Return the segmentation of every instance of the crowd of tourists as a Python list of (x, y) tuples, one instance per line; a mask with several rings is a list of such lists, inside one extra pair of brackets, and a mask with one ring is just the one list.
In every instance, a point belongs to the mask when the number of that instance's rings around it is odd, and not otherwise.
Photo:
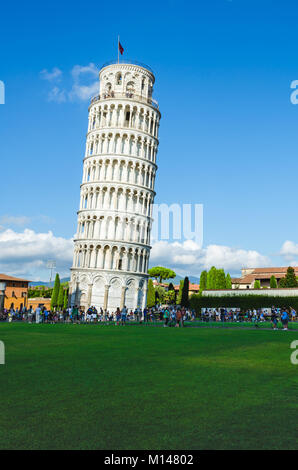
[(184, 326), (185, 321), (195, 320), (196, 316), (194, 310), (190, 311), (189, 309), (172, 307), (170, 308), (165, 307), (140, 309), (130, 310), (125, 306), (122, 309), (118, 308), (112, 312), (91, 306), (85, 311), (82, 307), (74, 306), (66, 309), (53, 311), (44, 307), (38, 307), (35, 309), (25, 307), (21, 310), (12, 308), (3, 312), (0, 316), (0, 321), (14, 322), (15, 321), (33, 323), (102, 323), (109, 324), (124, 325), (128, 322), (145, 323), (164, 322), (164, 326)]
[(279, 308), (272, 306), (271, 308), (253, 309), (249, 309), (244, 311), (240, 309), (211, 308), (207, 309), (202, 309), (201, 319), (206, 322), (212, 321), (219, 322), (253, 322), (257, 327), (259, 323), (271, 321), (273, 329), (277, 329), (278, 322), (280, 321), (285, 329), (287, 329), (289, 321), (297, 321), (297, 314), (294, 308), (290, 307)]
[(162, 322), (164, 327), (183, 327), (186, 322), (194, 321), (213, 322), (253, 322), (257, 328), (261, 322), (271, 322), (273, 329), (278, 329), (278, 323), (281, 322), (283, 329), (287, 329), (289, 321), (293, 322), (297, 321), (297, 315), (295, 309), (291, 307), (287, 308), (277, 308), (273, 306), (269, 309), (254, 309), (243, 311), (240, 309), (213, 308), (201, 309), (201, 313), (197, 315), (194, 310), (182, 307), (172, 306), (161, 306), (150, 308), (130, 310), (125, 306), (122, 309), (118, 308), (112, 312), (91, 306), (85, 311), (83, 307), (74, 306), (66, 309), (53, 311), (44, 307), (15, 309), (4, 310), (0, 315), (0, 321), (6, 321), (11, 322), (15, 321), (33, 323), (48, 323), (52, 324), (61, 323), (98, 323), (124, 325), (127, 323), (143, 323), (147, 324), (151, 323)]

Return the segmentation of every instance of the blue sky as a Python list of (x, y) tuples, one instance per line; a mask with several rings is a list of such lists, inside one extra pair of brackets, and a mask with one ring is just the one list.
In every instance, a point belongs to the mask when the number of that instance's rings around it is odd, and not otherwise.
[(117, 58), (117, 34), (125, 49), (124, 58), (138, 60), (151, 66), (156, 74), (155, 97), (159, 102), (162, 115), (156, 186), (156, 203), (204, 203), (204, 245), (201, 251), (195, 245), (164, 243), (153, 248), (152, 263), (170, 264), (179, 273), (199, 274), (204, 267), (214, 263), (236, 274), (242, 266), (272, 264), (295, 264), (298, 259), (297, 186), (298, 160), (297, 156), (298, 108), (290, 102), (291, 81), (298, 79), (298, 5), (294, 1), (234, 0), (139, 2), (58, 2), (54, 0), (42, 3), (34, 1), (7, 3), (1, 9), (0, 79), (6, 84), (6, 104), (0, 106), (1, 200), (0, 211), (0, 271), (40, 279), (47, 279), (46, 259), (55, 258), (62, 273), (67, 274), (71, 256), (71, 238), (75, 232), (88, 113), (88, 97), (82, 92), (93, 89), (96, 78), (93, 70), (109, 60)]

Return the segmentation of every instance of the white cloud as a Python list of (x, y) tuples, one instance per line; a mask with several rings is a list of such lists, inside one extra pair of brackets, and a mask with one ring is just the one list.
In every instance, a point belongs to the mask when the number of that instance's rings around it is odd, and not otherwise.
[[(71, 90), (69, 93), (69, 99), (72, 100), (77, 99), (85, 101), (90, 99), (94, 95), (99, 92), (99, 88), (98, 71), (95, 64), (91, 63), (86, 66), (75, 65), (71, 72), (74, 82)], [(89, 80), (89, 83), (82, 83), (81, 80)]]
[(295, 243), (291, 241), (288, 240), (284, 242), (281, 249), (280, 254), (286, 258), (287, 258), (298, 255), (298, 244)]
[(29, 224), (31, 220), (29, 217), (25, 216), (13, 216), (5, 215), (0, 217), (0, 224), (7, 225), (13, 225), (24, 226)]
[(182, 243), (176, 242), (170, 243), (166, 241), (159, 241), (154, 244), (151, 253), (151, 264), (163, 264), (179, 271), (179, 273), (185, 273), (194, 275), (198, 274), (204, 269), (208, 269), (214, 265), (218, 268), (223, 268), (234, 272), (239, 271), (243, 267), (258, 267), (271, 265), (270, 260), (265, 256), (254, 250), (247, 250), (220, 245), (210, 245), (202, 249), (192, 240), (188, 240)]
[(60, 80), (61, 76), (62, 76), (62, 72), (59, 68), (55, 67), (54, 67), (50, 73), (47, 69), (43, 69), (40, 73), (41, 78), (48, 81), (56, 81)]
[(99, 89), (98, 81), (97, 81), (89, 85), (75, 84), (74, 84), (71, 91), (69, 95), (70, 100), (77, 99), (84, 101), (88, 100), (97, 93), (98, 93)]
[(72, 76), (73, 76), (74, 80), (78, 80), (81, 75), (86, 74), (90, 75), (94, 77), (98, 77), (98, 70), (96, 67), (94, 63), (90, 63), (90, 64), (86, 66), (76, 65), (73, 68), (71, 72)]
[(284, 257), (285, 261), (287, 261), (288, 266), (297, 266), (298, 264), (298, 260), (297, 262), (298, 256), (298, 244), (288, 240), (284, 242), (280, 251), (280, 255)]
[[(79, 65), (75, 65), (72, 69), (70, 73), (72, 80), (72, 84), (70, 89), (54, 86), (48, 93), (48, 101), (60, 103), (63, 103), (67, 101), (87, 101), (94, 95), (99, 92), (99, 87), (98, 70), (94, 63), (91, 63), (85, 66)], [(60, 81), (63, 72), (55, 66), (50, 73), (47, 69), (42, 70), (40, 73), (41, 78), (49, 82)]]
[(6, 215), (0, 216), (0, 230), (3, 230), (11, 226), (27, 226), (32, 225), (33, 222), (37, 222), (45, 224), (53, 224), (54, 220), (50, 217), (46, 215), (40, 214), (41, 215), (36, 215), (28, 217), (29, 216), (22, 215), (18, 216), (10, 215)]
[(48, 94), (48, 101), (53, 102), (62, 103), (66, 101), (66, 94), (65, 90), (62, 90), (58, 87), (56, 86), (52, 88)]
[(32, 280), (46, 279), (48, 275), (48, 271), (46, 265), (48, 259), (55, 259), (57, 263), (57, 271), (63, 276), (68, 276), (72, 262), (73, 250), (73, 243), (72, 239), (66, 239), (61, 237), (57, 237), (50, 231), (46, 233), (37, 233), (31, 229), (26, 229), (22, 232), (16, 232), (10, 229), (0, 232), (0, 272), (12, 275), (25, 276)]

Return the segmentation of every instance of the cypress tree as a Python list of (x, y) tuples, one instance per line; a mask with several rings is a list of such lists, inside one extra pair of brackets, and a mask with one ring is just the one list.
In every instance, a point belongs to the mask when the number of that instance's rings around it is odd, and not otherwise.
[(254, 282), (254, 289), (260, 289), (261, 287), (260, 280), (257, 280), (257, 278)]
[(184, 280), (180, 280), (179, 293), (178, 292), (177, 303), (179, 305), (181, 305), (182, 297), (182, 293), (184, 282)]
[(229, 273), (226, 276), (226, 289), (232, 289), (232, 286), (231, 277)]
[(51, 309), (53, 309), (56, 307), (57, 307), (58, 298), (60, 287), (60, 280), (59, 275), (57, 272), (55, 279), (55, 281), (53, 290), (51, 300)]
[(216, 270), (216, 279), (215, 288), (218, 289), (225, 289), (226, 287), (226, 282), (225, 273), (223, 269), (220, 269)]
[(207, 275), (207, 288), (208, 290), (217, 288), (216, 287), (216, 271), (217, 271), (215, 267), (213, 265), (209, 271)]
[(186, 307), (190, 306), (189, 305), (189, 281), (188, 277), (185, 277), (183, 285), (181, 300), (181, 306)]
[(207, 271), (205, 270), (201, 272), (200, 279), (200, 291), (206, 290), (207, 286)]
[(272, 275), (270, 279), (270, 288), (277, 288), (277, 281), (274, 275)]
[(153, 307), (155, 304), (155, 290), (154, 288), (152, 279), (149, 279), (148, 283), (147, 300), (147, 307)]
[(289, 268), (288, 266), (287, 272), (285, 277), (286, 281), (286, 287), (297, 287), (297, 280), (296, 278), (294, 269), (290, 266)]
[(65, 289), (64, 294), (63, 309), (66, 309), (68, 306), (68, 291), (69, 290)]
[(63, 307), (64, 299), (64, 289), (62, 285), (60, 285), (59, 290), (58, 298), (57, 303), (58, 308), (62, 308)]

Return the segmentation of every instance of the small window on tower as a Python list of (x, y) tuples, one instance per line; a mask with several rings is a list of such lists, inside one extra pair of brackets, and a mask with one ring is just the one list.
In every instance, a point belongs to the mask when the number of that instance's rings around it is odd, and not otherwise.
[(118, 269), (121, 270), (122, 268), (122, 260), (120, 259), (118, 263)]

